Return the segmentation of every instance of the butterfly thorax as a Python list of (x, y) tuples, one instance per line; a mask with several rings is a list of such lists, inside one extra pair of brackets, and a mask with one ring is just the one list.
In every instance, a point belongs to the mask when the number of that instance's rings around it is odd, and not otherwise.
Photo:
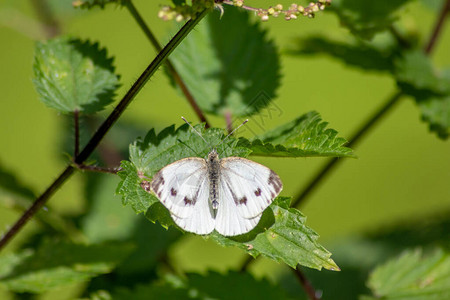
[(208, 173), (209, 177), (210, 191), (210, 195), (209, 199), (213, 209), (217, 209), (218, 207), (219, 188), (218, 188), (220, 173), (220, 160), (217, 152), (214, 148), (208, 155), (207, 160)]

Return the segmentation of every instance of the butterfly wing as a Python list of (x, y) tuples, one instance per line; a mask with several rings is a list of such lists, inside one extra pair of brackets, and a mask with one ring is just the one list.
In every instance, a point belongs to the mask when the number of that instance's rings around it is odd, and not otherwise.
[(218, 206), (215, 226), (215, 230), (222, 235), (227, 236), (233, 236), (243, 234), (248, 232), (254, 228), (258, 223), (262, 215), (260, 214), (253, 218), (248, 218), (242, 217), (240, 213), (238, 212), (238, 208), (232, 200), (233, 194), (232, 190), (225, 184), (219, 184), (219, 202)]
[(262, 213), (271, 203), (275, 197), (279, 194), (282, 189), (282, 183), (278, 175), (273, 171), (265, 166), (247, 159), (235, 157), (221, 159), (221, 184), (223, 184), (225, 189), (229, 190), (231, 195), (230, 199), (240, 216), (249, 219), (254, 218)]
[(192, 157), (180, 160), (168, 165), (160, 170), (153, 178), (151, 185), (151, 189), (157, 196), (166, 208), (170, 211), (172, 218), (177, 225), (187, 231), (199, 234), (207, 234), (213, 231), (215, 222), (208, 200), (209, 196), (209, 180), (207, 174), (207, 168), (205, 160), (200, 158)]

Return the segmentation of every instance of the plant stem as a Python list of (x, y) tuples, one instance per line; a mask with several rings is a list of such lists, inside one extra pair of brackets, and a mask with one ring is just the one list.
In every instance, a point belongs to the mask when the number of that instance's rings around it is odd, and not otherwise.
[(79, 112), (80, 111), (76, 110), (74, 112), (74, 128), (75, 142), (74, 157), (76, 158), (79, 154)]
[(424, 48), (424, 52), (427, 54), (431, 54), (432, 50), (433, 50), (437, 40), (440, 35), (445, 19), (450, 11), (450, 0), (446, 0), (441, 10), (438, 18), (436, 22), (433, 30), (428, 41), (428, 42)]
[[(356, 145), (359, 141), (385, 114), (389, 112), (403, 95), (403, 92), (397, 92), (391, 96), (379, 110), (372, 114), (372, 116), (366, 122), (349, 140), (349, 146)], [(314, 176), (305, 189), (301, 191), (292, 204), (293, 207), (296, 207), (303, 203), (308, 196), (334, 167), (338, 161), (342, 161), (337, 158), (333, 158)], [(444, 23), (443, 21), (449, 12), (450, 10), (450, 0), (446, 0), (446, 1), (439, 15), (438, 20), (433, 28), (432, 32), (424, 50), (425, 54), (430, 54), (435, 47)], [(241, 271), (246, 271), (252, 262), (256, 261), (249, 255), (244, 261), (241, 267)]]
[(0, 241), (0, 249), (2, 249), (20, 230), (29, 220), (33, 216), (35, 215), (51, 196), (56, 192), (59, 187), (63, 185), (66, 180), (74, 173), (75, 169), (71, 166), (67, 166), (66, 168), (54, 182), (48, 187), (46, 191), (37, 198), (33, 203), (30, 208), (27, 209), (19, 219), (8, 231), (5, 235), (3, 235)]
[[(396, 92), (375, 112), (368, 119), (350, 139), (347, 145), (349, 147), (355, 146), (369, 131), (398, 101), (401, 98), (402, 94), (401, 92)], [(295, 198), (291, 205), (292, 207), (296, 207), (300, 206), (304, 202), (307, 197), (327, 175), (329, 175), (331, 170), (337, 165), (337, 163), (343, 161), (338, 158), (332, 158), (321, 168), (302, 191)]]
[(296, 276), (302, 286), (308, 297), (308, 299), (312, 300), (316, 300), (320, 299), (316, 296), (316, 292), (310, 282), (300, 270), (300, 268), (298, 265), (297, 268), (292, 270)]
[(107, 168), (91, 165), (80, 164), (76, 164), (75, 166), (77, 169), (84, 170), (92, 172), (102, 173), (115, 174), (121, 170), (119, 166), (119, 168)]
[[(165, 63), (169, 71), (177, 85), (179, 86), (182, 92), (200, 120), (200, 121), (205, 123), (205, 128), (210, 128), (210, 125), (206, 118), (206, 117), (181, 77), (169, 59), (167, 59)], [(157, 52), (161, 52), (161, 46), (154, 35), (141, 16), (132, 2), (132, 0), (125, 1), (125, 5), (138, 24)]]
[[(84, 162), (92, 153), (109, 130), (114, 124), (149, 79), (156, 71), (160, 67), (162, 63), (203, 17), (207, 14), (208, 10), (206, 9), (199, 13), (196, 18), (187, 22), (169, 42), (149, 65), (111, 113), (98, 129), (78, 156), (74, 159), (74, 163), (81, 166)], [(69, 165), (41, 196), (36, 199), (32, 205), (0, 240), (0, 250), (12, 239), (33, 215), (40, 209), (59, 187), (61, 187), (74, 172), (75, 168)]]
[[(404, 94), (400, 91), (389, 98), (384, 105), (369, 118), (364, 124), (349, 140), (348, 147), (355, 146), (359, 141), (385, 114), (391, 110), (391, 109)], [(309, 194), (313, 191), (326, 175), (328, 175), (340, 160), (337, 158), (333, 158), (314, 176), (304, 190), (302, 190), (292, 203), (292, 207), (297, 207), (302, 204)], [(443, 25), (443, 22), (450, 10), (450, 0), (447, 0), (443, 6), (436, 23), (432, 30), (430, 37), (424, 48), (425, 54), (430, 54), (435, 47), (437, 41)]]
[(44, 30), (46, 38), (52, 38), (59, 35), (61, 31), (60, 25), (52, 11), (47, 1), (41, 0), (31, 0), (31, 4), (36, 12), (37, 17), (39, 18)]

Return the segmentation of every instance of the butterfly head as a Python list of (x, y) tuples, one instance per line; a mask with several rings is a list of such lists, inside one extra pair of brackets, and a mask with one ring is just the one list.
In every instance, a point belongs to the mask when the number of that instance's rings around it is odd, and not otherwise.
[(212, 163), (219, 160), (219, 156), (217, 151), (216, 148), (211, 148), (213, 149), (209, 152), (207, 160), (210, 163)]

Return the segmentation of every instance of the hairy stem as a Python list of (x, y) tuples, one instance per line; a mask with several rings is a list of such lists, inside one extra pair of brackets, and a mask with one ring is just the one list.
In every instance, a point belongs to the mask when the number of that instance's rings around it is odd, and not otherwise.
[[(91, 155), (105, 135), (118, 119), (145, 84), (161, 65), (162, 63), (203, 17), (207, 14), (208, 10), (205, 10), (199, 13), (196, 18), (187, 22), (169, 42), (149, 65), (107, 118), (100, 126), (81, 152), (74, 160), (75, 165), (82, 165), (87, 158)], [(61, 174), (42, 195), (37, 198), (32, 205), (0, 240), (0, 250), (14, 237), (27, 222), (46, 202), (67, 180), (75, 171), (74, 166), (67, 166)]]
[[(403, 95), (403, 92), (397, 92), (391, 96), (380, 109), (373, 113), (368, 119), (356, 132), (349, 140), (349, 146), (355, 146), (368, 132), (384, 116), (391, 110)], [(297, 207), (303, 203), (307, 197), (330, 172), (341, 160), (337, 158), (333, 158), (316, 174), (302, 191), (298, 195), (295, 199), (292, 204), (293, 207)], [(435, 47), (444, 23), (443, 21), (449, 12), (450, 10), (450, 0), (446, 0), (446, 1), (439, 15), (438, 20), (432, 30), (432, 32), (424, 50), (425, 53), (430, 54)], [(249, 256), (244, 261), (241, 267), (241, 271), (246, 271), (251, 264), (256, 260)]]
[(74, 128), (75, 142), (74, 155), (75, 159), (79, 154), (79, 137), (80, 139), (79, 132), (79, 112), (80, 111), (76, 110), (74, 112)]
[(119, 168), (107, 168), (91, 165), (80, 164), (76, 164), (75, 166), (77, 169), (84, 170), (92, 172), (103, 173), (114, 174), (118, 174), (116, 173), (122, 170)]
[(60, 25), (52, 11), (47, 1), (43, 0), (31, 0), (31, 3), (43, 27), (45, 34), (46, 38), (52, 38), (59, 35), (61, 31)]
[[(182, 92), (200, 120), (200, 121), (205, 123), (205, 128), (210, 128), (210, 125), (205, 116), (203, 112), (198, 105), (195, 99), (191, 93), (181, 77), (169, 59), (165, 62), (169, 72), (172, 76), (177, 85), (179, 86)], [(141, 16), (138, 12), (131, 0), (124, 2), (127, 8), (138, 24), (155, 49), (159, 52), (161, 52), (161, 46), (154, 35)]]
[[(397, 92), (389, 98), (379, 109), (372, 114), (368, 119), (357, 131), (349, 140), (347, 146), (352, 147), (356, 145), (373, 127), (378, 121), (382, 119), (386, 114), (398, 101), (401, 98), (402, 94), (401, 92)], [(337, 163), (342, 161), (342, 159), (336, 158), (332, 158), (320, 169), (307, 185), (294, 199), (291, 206), (296, 207), (300, 206), (304, 202), (307, 197), (318, 185), (330, 172), (337, 164)]]
[(438, 38), (439, 38), (445, 19), (450, 11), (450, 0), (446, 0), (440, 12), (439, 16), (433, 29), (429, 39), (428, 42), (424, 48), (424, 52), (427, 54), (431, 54), (432, 50), (433, 50)]
[(295, 275), (299, 281), (307, 295), (309, 300), (316, 300), (320, 299), (316, 296), (316, 292), (311, 283), (305, 276), (301, 271), (299, 266), (295, 269), (296, 270), (292, 269)]

